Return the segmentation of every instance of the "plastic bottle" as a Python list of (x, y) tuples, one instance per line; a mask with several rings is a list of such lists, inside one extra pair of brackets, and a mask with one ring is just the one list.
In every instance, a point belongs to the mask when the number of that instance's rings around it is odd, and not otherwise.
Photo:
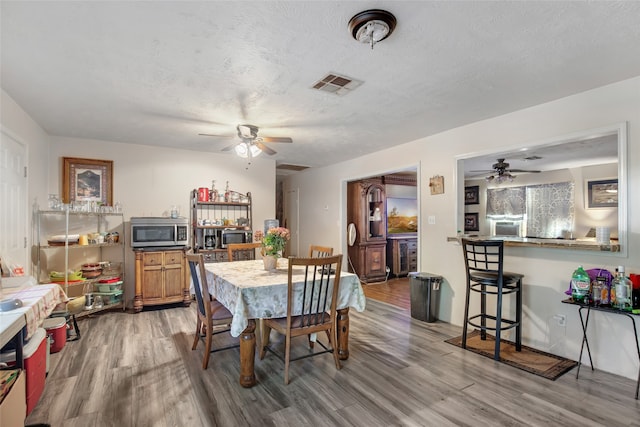
[(588, 300), (588, 296), (590, 289), (590, 280), (589, 276), (581, 265), (574, 272), (572, 276), (571, 282), (572, 296), (573, 300), (577, 302), (589, 302), (584, 300), (586, 296)]
[(617, 268), (617, 274), (612, 283), (612, 288), (615, 288), (615, 307), (621, 310), (630, 311), (632, 308), (631, 303), (632, 289), (631, 282), (625, 275), (624, 265)]

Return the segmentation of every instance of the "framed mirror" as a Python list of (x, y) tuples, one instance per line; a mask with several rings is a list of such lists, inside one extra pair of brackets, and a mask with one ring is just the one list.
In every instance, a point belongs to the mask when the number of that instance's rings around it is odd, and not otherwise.
[[(569, 247), (575, 243), (575, 249), (592, 249), (626, 254), (627, 242), (627, 123), (618, 124), (588, 130), (525, 146), (510, 147), (503, 150), (457, 157), (457, 230), (464, 230), (466, 216), (478, 213), (477, 235), (526, 242), (535, 242), (537, 246)], [(609, 249), (600, 241), (596, 241), (595, 229), (609, 229), (611, 239)], [(478, 204), (467, 204), (468, 189), (478, 186)]]

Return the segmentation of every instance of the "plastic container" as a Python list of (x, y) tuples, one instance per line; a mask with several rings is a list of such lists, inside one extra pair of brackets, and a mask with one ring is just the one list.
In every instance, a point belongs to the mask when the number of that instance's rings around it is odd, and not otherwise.
[(66, 343), (66, 322), (64, 317), (55, 317), (51, 318), (44, 319), (43, 325), (49, 338), (50, 348), (50, 353), (56, 353), (62, 350)]
[[(47, 343), (48, 344), (46, 331), (42, 328), (38, 328), (31, 338), (25, 344), (23, 348), (24, 369), (26, 373), (26, 389), (27, 417), (35, 407), (44, 390), (46, 375)], [(0, 362), (4, 362), (10, 365), (15, 365), (16, 356), (14, 351), (3, 353), (0, 354)]]
[(123, 292), (124, 291), (120, 290), (119, 291), (109, 292), (94, 292), (93, 294), (97, 296), (102, 296), (103, 301), (105, 306), (108, 305), (119, 303), (122, 301), (122, 296)]

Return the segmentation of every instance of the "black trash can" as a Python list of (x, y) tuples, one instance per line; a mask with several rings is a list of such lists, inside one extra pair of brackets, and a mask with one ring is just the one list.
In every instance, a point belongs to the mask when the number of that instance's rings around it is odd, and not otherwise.
[(428, 273), (420, 272), (414, 272), (409, 274), (410, 282), (411, 317), (422, 321), (433, 322), (437, 321), (439, 302), (439, 294), (442, 277)]

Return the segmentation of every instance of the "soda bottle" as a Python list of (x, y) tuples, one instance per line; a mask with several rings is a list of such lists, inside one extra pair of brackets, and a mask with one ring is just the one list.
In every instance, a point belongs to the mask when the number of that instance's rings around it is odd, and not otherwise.
[[(588, 295), (590, 290), (590, 286), (591, 282), (589, 276), (581, 265), (573, 273), (571, 281), (572, 297), (574, 301), (582, 303), (588, 303)], [(587, 301), (584, 301), (586, 297)]]
[(612, 283), (612, 286), (615, 290), (615, 307), (621, 310), (630, 311), (632, 310), (631, 302), (632, 292), (631, 281), (625, 277), (625, 271), (623, 266), (619, 266), (617, 270), (617, 274)]

